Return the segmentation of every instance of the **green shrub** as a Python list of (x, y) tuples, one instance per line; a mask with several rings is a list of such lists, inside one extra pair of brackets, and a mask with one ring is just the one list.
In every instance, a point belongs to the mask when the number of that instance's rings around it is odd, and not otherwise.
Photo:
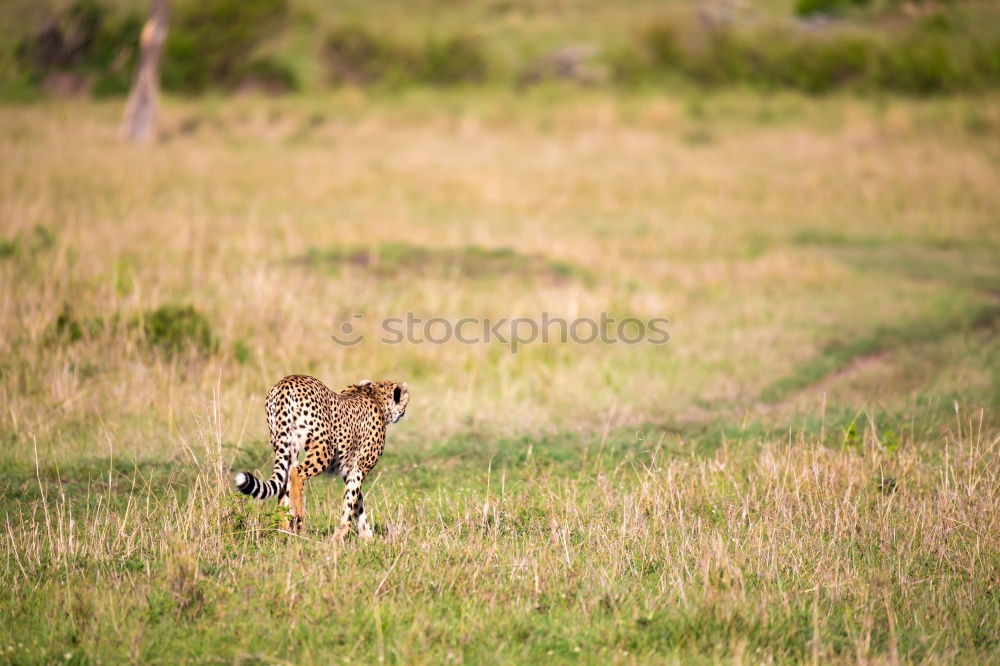
[(217, 349), (218, 344), (213, 335), (208, 320), (192, 306), (164, 305), (143, 315), (142, 322), (145, 339), (148, 344), (172, 353), (192, 349), (205, 354), (213, 352)]
[(121, 95), (127, 94), (131, 86), (134, 69), (138, 58), (138, 40), (142, 29), (143, 21), (137, 14), (131, 13), (123, 17), (105, 22), (93, 49), (89, 62), (89, 66), (95, 77), (92, 93), (98, 97)]
[[(135, 317), (122, 318), (119, 312), (107, 317), (98, 316), (86, 317), (77, 316), (72, 306), (66, 303), (55, 320), (47, 327), (44, 338), (47, 345), (63, 345), (75, 343), (86, 338), (92, 339), (107, 331), (112, 333), (119, 330), (141, 331), (148, 346), (158, 348), (169, 353), (175, 353), (192, 350), (202, 354), (214, 353), (219, 346), (206, 317), (190, 305), (164, 305)], [(237, 356), (249, 355), (249, 349), (237, 349)]]
[(418, 80), (435, 85), (445, 86), (471, 82), (480, 82), (485, 78), (487, 71), (487, 58), (475, 38), (464, 36), (453, 36), (443, 39), (432, 39), (425, 44), (422, 54)]
[(77, 0), (35, 35), (22, 41), (16, 48), (17, 57), (30, 68), (36, 68), (40, 71), (52, 70), (66, 70), (82, 64), (91, 52), (107, 14), (107, 10), (92, 0)]
[(763, 87), (796, 89), (810, 93), (820, 93), (843, 87), (863, 85), (870, 77), (877, 59), (878, 47), (872, 39), (859, 35), (841, 34), (814, 35), (782, 30), (767, 33), (755, 39), (752, 46), (744, 47), (749, 54), (748, 80)]
[(675, 66), (681, 63), (683, 54), (678, 36), (679, 31), (674, 24), (666, 22), (658, 22), (649, 27), (644, 36), (644, 41), (653, 62), (660, 66)]
[(913, 30), (885, 48), (880, 60), (877, 84), (879, 88), (921, 95), (962, 91), (997, 85), (998, 77), (997, 57), (1000, 53), (1000, 42), (995, 41), (991, 46), (971, 37), (953, 36), (934, 30)]
[(403, 84), (422, 84), (445, 86), (469, 82), (480, 82), (486, 78), (489, 60), (475, 38), (459, 35), (429, 40), (419, 47), (413, 47), (373, 33), (364, 26), (346, 25), (336, 28), (324, 41), (321, 56), (325, 62), (331, 81), (336, 84), (368, 85), (378, 83)]
[(0, 238), (0, 260), (11, 259), (21, 256), (32, 260), (39, 253), (52, 248), (55, 244), (56, 238), (55, 233), (43, 225), (35, 225), (29, 233), (19, 232), (8, 238)]
[(15, 48), (15, 57), (21, 69), (36, 86), (55, 72), (75, 74), (93, 80), (93, 93), (99, 96), (125, 93), (129, 88), (138, 50), (138, 42), (142, 21), (136, 13), (117, 15), (93, 0), (78, 0), (48, 23), (45, 28), (31, 37), (21, 41)]
[(740, 35), (728, 28), (716, 28), (710, 30), (704, 43), (686, 52), (680, 60), (679, 64), (683, 72), (697, 83), (715, 85), (745, 80), (751, 63), (746, 48)]
[(253, 359), (253, 352), (247, 343), (243, 340), (237, 340), (233, 343), (232, 350), (234, 359), (241, 365), (248, 365)]
[(384, 39), (377, 37), (365, 27), (356, 25), (345, 25), (334, 29), (327, 37), (324, 42), (321, 55), (328, 68), (330, 77), (334, 83), (363, 85), (373, 83), (383, 79), (392, 70), (401, 66), (399, 47)]
[(1000, 40), (987, 41), (970, 34), (958, 19), (929, 17), (901, 31), (880, 34), (870, 30), (843, 28), (808, 29), (794, 25), (775, 25), (744, 29), (719, 25), (683, 42), (677, 36), (686, 33), (671, 23), (654, 24), (639, 34), (638, 47), (615, 55), (612, 66), (617, 81), (632, 84), (655, 78), (661, 73), (673, 73), (706, 87), (740, 83), (765, 88), (790, 88), (816, 94), (844, 88), (893, 91), (911, 94), (951, 93), (995, 87), (1000, 83)]
[(168, 90), (189, 93), (200, 93), (214, 86), (231, 87), (238, 84), (241, 70), (248, 66), (256, 49), (267, 39), (282, 30), (288, 18), (288, 0), (193, 0), (179, 5), (175, 10), (164, 51), (161, 73), (163, 87)]
[(612, 80), (628, 86), (637, 86), (650, 79), (655, 75), (656, 69), (640, 48), (636, 48), (631, 45), (625, 45), (614, 49), (605, 55), (605, 61), (610, 71)]
[(273, 58), (261, 56), (253, 59), (240, 66), (237, 70), (234, 77), (240, 87), (249, 87), (258, 88), (273, 93), (283, 93), (296, 91), (300, 89), (300, 81), (294, 70), (288, 65)]
[(79, 341), (83, 336), (84, 326), (73, 315), (71, 308), (68, 304), (64, 304), (63, 310), (61, 311), (56, 320), (48, 329), (46, 337), (50, 342), (55, 342), (62, 341), (71, 343)]
[(970, 45), (972, 68), (981, 75), (985, 87), (994, 88), (1000, 85), (1000, 38), (995, 38), (990, 42), (977, 41)]
[(685, 34), (683, 29), (672, 22), (659, 21), (653, 23), (641, 32), (637, 41), (619, 46), (606, 54), (604, 59), (609, 68), (612, 80), (629, 85), (640, 85), (645, 82), (657, 79), (662, 72), (686, 75), (687, 57), (690, 51), (684, 48), (678, 35)]
[(820, 14), (831, 15), (837, 14), (851, 8), (867, 6), (870, 0), (797, 0), (795, 7), (795, 14), (799, 16), (808, 16)]
[(77, 316), (69, 303), (65, 303), (57, 318), (47, 328), (44, 335), (44, 344), (56, 346), (72, 344), (78, 342), (86, 337), (93, 338), (101, 334), (107, 326), (113, 327), (117, 325), (117, 317), (110, 322), (105, 322), (104, 318), (98, 316), (81, 318)]

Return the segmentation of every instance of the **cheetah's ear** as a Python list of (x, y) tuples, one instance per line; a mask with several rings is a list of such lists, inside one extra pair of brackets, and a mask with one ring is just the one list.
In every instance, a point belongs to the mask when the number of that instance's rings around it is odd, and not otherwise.
[(368, 379), (364, 379), (359, 382), (359, 386), (367, 386), (372, 384), (372, 381)]
[(404, 390), (408, 390), (408, 383), (404, 381), (402, 385), (402, 386)]

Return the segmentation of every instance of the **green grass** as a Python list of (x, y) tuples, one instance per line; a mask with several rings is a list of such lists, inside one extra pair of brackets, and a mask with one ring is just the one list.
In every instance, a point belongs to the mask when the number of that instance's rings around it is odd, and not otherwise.
[[(969, 445), (954, 444), (946, 463), (935, 462), (935, 446), (912, 442), (892, 453), (867, 436), (859, 450), (818, 448), (799, 438), (697, 455), (678, 442), (639, 442), (630, 434), (503, 441), (485, 445), (477, 438), (458, 439), (422, 454), (389, 454), (367, 496), (376, 503), (376, 541), (338, 549), (321, 540), (332, 532), (337, 486), (322, 479), (314, 483), (308, 509), (315, 515), (307, 539), (278, 534), (275, 506), (249, 503), (230, 494), (212, 451), (168, 482), (148, 467), (109, 467), (106, 486), (99, 469), (86, 491), (89, 501), (67, 499), (67, 488), (55, 479), (42, 480), (43, 497), (33, 501), (8, 547), (10, 585), (4, 588), (4, 609), (22, 628), (2, 636), (10, 661), (95, 660), (209, 660), (376, 661), (602, 661), (659, 658), (722, 661), (753, 655), (784, 661), (853, 660), (860, 654), (971, 661), (997, 656), (989, 590), (998, 555), (989, 508), (996, 500), (996, 448), (973, 429)], [(880, 490), (887, 475), (895, 476), (891, 492)]]
[(911, 345), (935, 343), (951, 335), (972, 329), (988, 329), (994, 336), (1000, 322), (1000, 306), (990, 305), (958, 313), (952, 319), (938, 314), (931, 318), (906, 322), (901, 325), (878, 328), (871, 334), (848, 340), (834, 340), (824, 346), (820, 355), (796, 368), (792, 373), (767, 386), (760, 395), (764, 402), (776, 402), (790, 393), (820, 382), (830, 375), (864, 359)]
[[(212, 662), (581, 663), (988, 663), (1000, 659), (995, 593), (999, 572), (1000, 349), (997, 333), (1000, 108), (993, 96), (923, 100), (729, 92), (665, 94), (551, 87), (517, 93), (493, 89), (377, 91), (347, 90), (321, 97), (164, 100), (160, 141), (146, 151), (117, 140), (120, 104), (107, 101), (0, 107), (0, 408), (0, 663)], [(272, 462), (261, 405), (269, 386), (290, 372), (310, 372), (336, 388), (366, 378), (408, 380), (412, 398), (406, 420), (391, 428), (385, 456), (364, 487), (377, 538), (332, 544), (342, 484), (325, 476), (309, 483), (304, 535), (284, 535), (277, 504), (252, 502), (233, 491), (231, 469), (267, 472)], [(424, 317), (669, 317), (669, 345), (529, 344), (512, 354), (506, 344), (380, 344), (378, 321), (408, 312)], [(348, 349), (329, 336), (357, 312), (365, 341)]]
[(404, 243), (391, 242), (372, 247), (337, 248), (326, 250), (310, 249), (306, 256), (294, 260), (338, 271), (346, 266), (371, 271), (384, 278), (431, 274), (439, 278), (459, 277), (465, 279), (494, 279), (505, 276), (521, 280), (540, 279), (552, 281), (568, 280), (575, 277), (592, 280), (586, 269), (563, 261), (548, 260), (543, 256), (522, 254), (510, 247), (490, 248), (474, 245), (457, 248), (422, 247)]

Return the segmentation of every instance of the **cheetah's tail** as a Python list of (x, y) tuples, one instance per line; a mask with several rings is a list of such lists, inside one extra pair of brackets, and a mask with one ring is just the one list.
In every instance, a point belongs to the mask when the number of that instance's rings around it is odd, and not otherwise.
[(276, 469), (275, 474), (265, 482), (260, 481), (253, 474), (241, 472), (236, 474), (234, 478), (238, 490), (242, 493), (259, 500), (266, 500), (276, 495), (284, 487), (285, 475), (279, 476)]

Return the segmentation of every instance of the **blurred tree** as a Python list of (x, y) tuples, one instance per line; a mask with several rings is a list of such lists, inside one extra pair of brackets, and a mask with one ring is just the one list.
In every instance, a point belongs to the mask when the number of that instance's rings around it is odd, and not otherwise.
[(129, 140), (142, 143), (150, 142), (154, 135), (156, 110), (158, 95), (160, 62), (164, 44), (166, 39), (169, 10), (168, 0), (151, 0), (150, 17), (143, 28), (140, 39), (140, 60), (126, 106), (122, 129), (123, 136)]

